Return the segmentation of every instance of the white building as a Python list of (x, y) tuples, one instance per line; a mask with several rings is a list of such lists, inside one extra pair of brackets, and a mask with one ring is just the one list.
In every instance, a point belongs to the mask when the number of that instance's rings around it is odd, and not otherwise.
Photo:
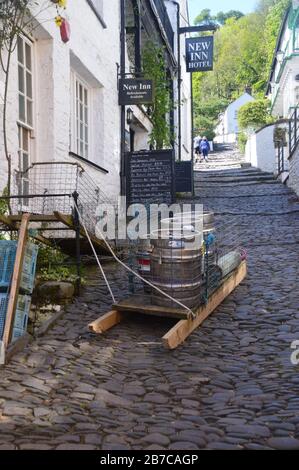
[[(118, 101), (118, 81), (120, 77), (121, 51), (121, 2), (104, 0), (77, 0), (68, 2), (66, 11), (61, 13), (67, 18), (71, 27), (71, 36), (69, 42), (63, 43), (54, 20), (56, 15), (55, 2), (43, 0), (33, 7), (34, 27), (30, 26), (20, 37), (12, 59), (9, 81), (7, 116), (8, 151), (11, 157), (14, 180), (17, 172), (23, 172), (34, 163), (57, 162), (75, 163), (81, 166), (108, 199), (116, 200), (120, 193), (120, 176), (123, 158), (121, 108)], [(184, 37), (180, 37), (180, 52), (178, 38), (178, 27), (188, 25), (187, 0), (171, 1), (165, 0), (125, 0), (125, 73), (133, 77), (137, 69), (136, 59), (149, 38), (164, 46), (167, 72), (170, 80), (173, 110), (167, 117), (174, 131), (174, 146), (176, 158), (191, 160), (191, 103), (190, 74), (186, 74)], [(149, 149), (149, 136), (152, 130), (152, 123), (148, 106), (141, 105), (126, 109), (125, 133), (126, 137), (125, 151)], [(0, 135), (0, 195), (7, 184), (7, 162), (4, 156), (4, 141)], [(51, 186), (52, 190), (60, 186), (65, 174), (57, 174), (57, 166), (53, 167), (49, 178), (58, 183)], [(39, 193), (38, 187), (32, 188), (24, 175), (22, 182), (22, 194)], [(136, 4), (139, 8), (139, 24), (140, 42), (136, 45)], [(5, 76), (0, 73), (0, 99), (4, 97)], [(181, 106), (178, 106), (178, 83), (181, 83)], [(181, 62), (181, 76), (179, 81), (178, 68), (178, 54)], [(41, 12), (41, 5), (48, 1), (48, 7)], [(62, 166), (59, 171), (63, 172), (66, 167)]]
[(299, 40), (299, 0), (293, 0), (292, 4), (288, 11), (286, 12), (279, 35), (273, 60), (267, 94), (272, 103), (272, 114), (280, 118), (285, 118), (289, 120), (289, 128), (288, 143), (287, 147), (280, 148), (276, 153), (275, 159), (276, 165), (276, 173), (282, 174), (284, 181), (288, 175), (287, 184), (291, 186), (299, 195), (299, 151), (298, 147), (299, 139)]
[(247, 91), (242, 95), (228, 106), (224, 113), (219, 116), (219, 122), (215, 130), (216, 136), (214, 140), (217, 143), (236, 143), (239, 131), (238, 118), (238, 112), (241, 107), (246, 104), (255, 100)]
[[(68, 2), (66, 15), (71, 25), (71, 39), (66, 45), (61, 41), (59, 29), (53, 21), (56, 14), (54, 5), (50, 2), (46, 11), (40, 12), (40, 6), (35, 7), (36, 26), (28, 29), (27, 34), (20, 36), (17, 48), (13, 56), (9, 84), (7, 119), (8, 127), (8, 145), (14, 170), (24, 170), (34, 162), (70, 161), (80, 163), (107, 195), (115, 197), (119, 194), (120, 143), (120, 113), (118, 105), (117, 64), (120, 59), (120, 42), (119, 31), (120, 15), (118, 2), (110, 2), (102, 0), (78, 0)], [(0, 192), (6, 185), (7, 164), (4, 158), (2, 138), (0, 144)], [(0, 77), (0, 92), (3, 99), (4, 79), (3, 73)]]
[[(298, 149), (299, 135), (299, 113), (298, 109), (299, 103), (299, 1), (295, 0), (285, 14), (276, 44), (267, 91), (267, 96), (271, 101), (271, 112), (277, 119), (276, 123), (265, 127), (255, 132), (248, 140), (246, 147), (246, 161), (263, 170), (273, 173), (289, 185), (299, 194), (299, 153)], [(282, 138), (277, 136), (286, 135)]]
[[(192, 148), (192, 135), (191, 104), (191, 78), (186, 69), (186, 48), (185, 46), (186, 34), (178, 34), (178, 27), (189, 27), (189, 13), (187, 0), (164, 0), (174, 32), (174, 49), (175, 57), (179, 57), (180, 67), (180, 76), (176, 75), (174, 78), (174, 100), (176, 105), (176, 109), (174, 119), (175, 143), (176, 156), (185, 161), (191, 160), (192, 156), (191, 152)], [(179, 81), (181, 82), (180, 91), (179, 90)], [(182, 103), (179, 108), (178, 103)]]

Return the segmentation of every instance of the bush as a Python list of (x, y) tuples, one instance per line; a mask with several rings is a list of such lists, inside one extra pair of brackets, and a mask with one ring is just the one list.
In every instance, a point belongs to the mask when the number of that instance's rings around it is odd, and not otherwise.
[(244, 130), (250, 128), (256, 130), (265, 125), (274, 122), (274, 118), (270, 115), (270, 101), (265, 99), (250, 102), (244, 105), (239, 109), (238, 116), (238, 120), (240, 128)]
[(240, 132), (238, 136), (238, 146), (240, 151), (244, 154), (245, 154), (246, 145), (248, 140), (248, 136), (244, 132)]
[(76, 269), (75, 262), (67, 256), (62, 253), (59, 249), (55, 249), (42, 244), (39, 247), (39, 252), (37, 266), (37, 274), (40, 281), (68, 281), (74, 283), (77, 278), (77, 273)]

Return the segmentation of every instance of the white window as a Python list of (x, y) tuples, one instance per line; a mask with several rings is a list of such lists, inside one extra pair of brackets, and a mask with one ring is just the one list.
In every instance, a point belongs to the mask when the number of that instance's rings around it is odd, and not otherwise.
[(75, 152), (78, 155), (86, 159), (90, 158), (90, 113), (91, 97), (90, 99), (91, 90), (78, 76), (74, 74), (73, 85), (73, 99), (72, 97), (73, 104), (72, 109), (73, 119), (71, 142), (71, 150)]
[[(32, 134), (34, 130), (34, 121), (33, 110), (34, 102), (33, 69), (33, 44), (28, 40), (18, 36), (17, 50), (18, 80), (18, 126), (19, 148), (19, 170), (21, 173), (21, 177), (19, 181), (19, 192), (25, 196), (29, 195), (29, 176), (26, 172), (30, 165), (32, 160), (32, 155), (33, 151), (32, 146)], [(21, 202), (21, 206), (28, 206), (29, 202), (25, 197)]]
[(19, 106), (19, 121), (27, 125), (28, 126), (33, 127), (33, 82), (32, 49), (32, 45), (21, 37), (19, 37), (18, 40), (17, 52), (18, 58), (18, 84)]
[[(29, 176), (26, 172), (30, 165), (30, 151), (31, 141), (30, 130), (20, 125), (18, 126), (19, 134), (19, 169), (22, 175), (19, 183), (20, 185), (19, 190), (22, 195), (29, 195)], [(24, 205), (28, 205), (28, 199), (22, 201)]]

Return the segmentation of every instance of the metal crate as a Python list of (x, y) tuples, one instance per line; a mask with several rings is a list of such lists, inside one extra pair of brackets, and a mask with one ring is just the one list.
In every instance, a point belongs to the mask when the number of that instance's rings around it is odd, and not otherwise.
[[(20, 335), (18, 337), (23, 335), (27, 330), (31, 301), (31, 297), (27, 295), (19, 295), (18, 300), (15, 317), (13, 332), (13, 338), (15, 333)], [(7, 309), (9, 297), (8, 294), (0, 294), (0, 339), (2, 339), (4, 330)]]
[[(12, 279), (17, 249), (17, 241), (8, 241), (0, 241), (0, 288), (7, 290), (9, 287)], [(38, 248), (36, 244), (28, 243), (25, 251), (23, 267), (20, 288), (27, 293), (32, 293), (34, 285)]]

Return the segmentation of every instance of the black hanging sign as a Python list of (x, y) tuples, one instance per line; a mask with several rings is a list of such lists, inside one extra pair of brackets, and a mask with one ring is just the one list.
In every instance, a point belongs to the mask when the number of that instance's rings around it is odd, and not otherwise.
[(203, 36), (202, 37), (192, 38), (186, 38), (186, 58), (187, 72), (200, 72), (213, 70), (214, 41), (214, 36)]
[(126, 105), (149, 104), (153, 103), (153, 81), (146, 79), (120, 79), (119, 84), (119, 105), (126, 106)]
[(147, 206), (150, 204), (160, 204), (164, 203), (170, 205), (175, 202), (174, 154), (172, 150), (159, 150), (157, 151), (145, 151), (128, 153), (126, 156), (126, 168), (127, 204), (143, 204)]

